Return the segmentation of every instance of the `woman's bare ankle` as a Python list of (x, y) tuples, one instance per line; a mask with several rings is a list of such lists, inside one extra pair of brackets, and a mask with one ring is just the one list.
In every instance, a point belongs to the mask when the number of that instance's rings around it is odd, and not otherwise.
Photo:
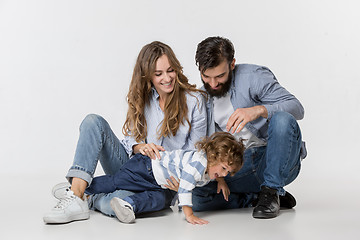
[(83, 199), (83, 197), (85, 190), (87, 186), (87, 182), (85, 180), (78, 178), (73, 178), (72, 181), (71, 189), (74, 193), (74, 195), (82, 199)]

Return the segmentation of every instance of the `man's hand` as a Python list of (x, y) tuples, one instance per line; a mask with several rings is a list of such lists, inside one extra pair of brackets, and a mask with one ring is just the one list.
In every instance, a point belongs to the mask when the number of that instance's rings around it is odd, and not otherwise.
[(133, 146), (133, 152), (136, 153), (140, 153), (149, 157), (154, 160), (157, 158), (160, 159), (161, 157), (159, 151), (165, 151), (165, 149), (161, 146), (153, 144), (155, 143), (144, 144), (146, 143), (142, 143)]
[(261, 116), (262, 117), (267, 118), (268, 115), (267, 110), (264, 106), (258, 105), (260, 106), (256, 106), (248, 108), (240, 108), (236, 109), (229, 119), (226, 126), (226, 130), (229, 132), (231, 129), (231, 133), (234, 134), (236, 130), (238, 134), (244, 127), (247, 123), (252, 121), (255, 120)]
[(224, 179), (225, 178), (216, 178), (217, 183), (218, 181), (217, 189), (217, 193), (219, 194), (221, 190), (223, 194), (225, 200), (228, 201), (228, 197), (230, 194), (230, 190), (227, 184)]

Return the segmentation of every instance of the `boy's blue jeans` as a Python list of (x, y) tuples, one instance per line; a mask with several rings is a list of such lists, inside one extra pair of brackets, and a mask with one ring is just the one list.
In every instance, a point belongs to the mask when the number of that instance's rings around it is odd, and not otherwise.
[(110, 193), (119, 190), (126, 190), (134, 192), (135, 194), (124, 198), (124, 200), (130, 203), (133, 207), (135, 213), (140, 213), (161, 210), (170, 205), (170, 199), (171, 194), (170, 190), (161, 188), (157, 183), (154, 177), (152, 169), (151, 159), (149, 157), (137, 154), (126, 163), (123, 166), (118, 172), (113, 175), (105, 175), (94, 178), (90, 186), (86, 190), (86, 194)]
[(292, 115), (284, 112), (280, 112), (273, 115), (269, 124), (267, 146), (250, 148), (245, 151), (244, 156), (244, 165), (236, 175), (232, 177), (229, 176), (225, 178), (231, 193), (229, 197), (229, 201), (225, 201), (221, 193), (217, 195), (217, 182), (211, 182), (205, 186), (193, 189), (193, 211), (199, 211), (234, 208), (251, 206), (251, 203), (257, 192), (261, 191), (261, 186), (266, 186), (278, 190), (279, 195), (284, 195), (286, 191), (282, 188), (290, 183), (296, 178), (299, 173), (301, 164), (300, 157), (300, 153), (302, 140), (300, 129), (296, 121)]

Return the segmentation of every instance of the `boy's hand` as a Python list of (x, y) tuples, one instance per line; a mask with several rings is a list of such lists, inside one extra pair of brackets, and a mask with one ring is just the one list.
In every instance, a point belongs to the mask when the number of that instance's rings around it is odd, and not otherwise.
[(182, 206), (184, 214), (185, 214), (185, 217), (188, 222), (195, 225), (196, 224), (201, 224), (199, 225), (208, 224), (209, 222), (200, 218), (196, 217), (193, 213), (193, 211), (191, 207), (187, 206)]
[(206, 224), (210, 223), (209, 222), (203, 219), (199, 218), (192, 214), (193, 215), (185, 216), (187, 221), (192, 224), (194, 225), (197, 224), (201, 225)]
[(217, 189), (217, 193), (219, 194), (221, 190), (223, 193), (224, 198), (227, 202), (228, 201), (228, 197), (230, 194), (230, 190), (224, 179), (225, 178), (216, 178), (217, 182), (218, 182)]
[(164, 186), (169, 189), (174, 191), (178, 192), (179, 187), (179, 183), (173, 176), (169, 177), (172, 179), (168, 179), (166, 180), (168, 184), (165, 184)]

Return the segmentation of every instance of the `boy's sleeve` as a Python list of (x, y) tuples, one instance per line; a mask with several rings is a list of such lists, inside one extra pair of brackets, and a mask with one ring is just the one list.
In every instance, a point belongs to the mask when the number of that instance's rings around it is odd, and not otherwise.
[(184, 173), (183, 171), (181, 178), (180, 179), (178, 192), (179, 200), (179, 206), (192, 206), (192, 191), (195, 187), (196, 183), (196, 181), (193, 175), (188, 173)]
[(197, 182), (200, 181), (206, 169), (206, 160), (201, 154), (197, 152), (193, 157), (194, 159), (198, 159), (198, 160), (187, 163), (184, 167), (181, 176), (179, 184), (178, 194), (179, 196), (179, 206), (192, 206), (192, 191), (195, 187)]

